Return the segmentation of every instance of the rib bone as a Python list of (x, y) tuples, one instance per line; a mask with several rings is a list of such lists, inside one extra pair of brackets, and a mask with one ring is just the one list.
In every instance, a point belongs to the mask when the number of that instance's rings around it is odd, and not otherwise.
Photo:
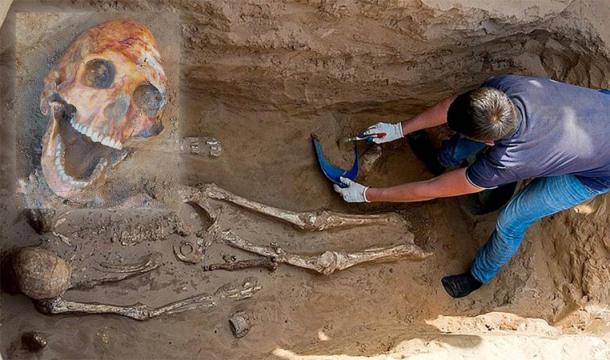
[(260, 255), (273, 258), (279, 263), (284, 263), (314, 271), (326, 275), (360, 264), (367, 262), (384, 262), (395, 261), (400, 259), (423, 260), (432, 254), (426, 252), (414, 244), (403, 244), (389, 247), (371, 248), (362, 251), (351, 253), (332, 251), (326, 251), (318, 256), (310, 256), (291, 254), (286, 252), (279, 247), (263, 246), (255, 245), (241, 238), (237, 235), (230, 231), (218, 231), (217, 235), (229, 246)]
[(161, 253), (153, 253), (145, 257), (137, 263), (129, 264), (99, 263), (98, 271), (99, 271), (105, 274), (103, 276), (93, 279), (80, 279), (76, 278), (72, 280), (71, 288), (82, 289), (88, 289), (103, 283), (112, 282), (117, 282), (125, 279), (131, 277), (149, 272), (157, 268), (161, 265)]
[(203, 294), (197, 295), (174, 302), (155, 308), (153, 308), (141, 303), (137, 303), (129, 306), (123, 306), (94, 303), (84, 303), (65, 300), (61, 297), (45, 300), (37, 300), (36, 304), (39, 310), (47, 314), (75, 313), (96, 314), (114, 314), (123, 316), (138, 320), (148, 320), (163, 315), (174, 314), (199, 308), (204, 309), (209, 309), (214, 307), (222, 300), (240, 300), (248, 298), (261, 289), (261, 287), (253, 281), (247, 281), (240, 287), (221, 287), (213, 295)]
[(398, 224), (405, 223), (404, 219), (396, 213), (391, 213), (368, 215), (360, 215), (339, 213), (325, 210), (306, 212), (298, 212), (276, 208), (241, 197), (219, 187), (213, 183), (199, 186), (198, 189), (194, 189), (182, 192), (183, 200), (196, 203), (204, 209), (210, 209), (205, 198), (209, 198), (226, 201), (236, 205), (289, 223), (302, 230), (309, 231), (322, 231), (331, 229), (346, 228), (367, 225), (377, 225)]

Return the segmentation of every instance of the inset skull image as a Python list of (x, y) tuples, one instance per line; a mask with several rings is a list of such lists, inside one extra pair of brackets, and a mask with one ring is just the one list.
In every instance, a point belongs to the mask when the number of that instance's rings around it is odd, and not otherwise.
[(43, 139), (43, 148), (41, 161), (42, 171), (51, 190), (60, 197), (76, 201), (85, 190), (104, 183), (109, 167), (121, 161), (126, 155), (125, 148), (136, 142), (158, 135), (164, 129), (158, 115), (167, 101), (166, 79), (156, 42), (151, 32), (142, 24), (128, 20), (118, 20), (104, 23), (87, 30), (76, 39), (53, 67), (45, 80), (40, 103), (41, 112), (49, 118), (49, 124)]

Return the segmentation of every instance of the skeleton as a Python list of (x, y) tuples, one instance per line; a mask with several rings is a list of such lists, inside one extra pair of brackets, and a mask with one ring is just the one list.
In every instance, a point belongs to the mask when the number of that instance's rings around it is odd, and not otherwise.
[[(220, 230), (217, 221), (222, 212), (222, 208), (215, 207), (210, 200), (225, 201), (288, 223), (304, 231), (320, 231), (370, 225), (405, 225), (405, 220), (396, 213), (368, 215), (345, 214), (327, 211), (297, 212), (275, 208), (236, 195), (213, 184), (208, 184), (196, 187), (182, 186), (177, 193), (184, 202), (194, 204), (203, 209), (214, 222), (205, 233), (197, 237), (199, 241), (205, 239), (202, 245), (187, 237), (190, 230), (168, 209), (156, 209), (160, 224), (161, 238), (172, 232), (183, 236), (173, 244), (174, 253), (179, 260), (192, 264), (200, 264), (204, 259), (204, 251), (212, 242), (217, 241), (238, 249), (267, 258), (259, 261), (247, 261), (234, 264), (211, 264), (203, 269), (207, 271), (218, 269), (233, 270), (261, 266), (272, 270), (281, 263), (303, 268), (327, 275), (362, 263), (395, 261), (400, 259), (423, 260), (432, 254), (414, 244), (412, 234), (407, 232), (403, 243), (385, 247), (377, 247), (351, 253), (338, 251), (325, 251), (317, 256), (292, 254), (277, 246), (263, 246), (255, 245), (240, 237), (230, 230)], [(58, 214), (52, 211), (34, 211), (34, 223), (62, 238), (70, 237), (63, 233), (61, 227), (71, 223), (83, 224), (87, 222), (82, 220), (83, 216), (94, 210), (71, 210)], [(140, 227), (133, 228), (126, 219), (140, 216), (128, 213), (137, 210), (122, 210), (107, 224), (115, 228), (124, 228), (136, 233), (140, 232)]]
[[(208, 271), (217, 269), (234, 270), (258, 266), (262, 266), (274, 271), (280, 262), (326, 275), (367, 262), (384, 262), (402, 259), (421, 260), (431, 255), (413, 244), (413, 234), (407, 233), (408, 239), (405, 243), (387, 247), (372, 248), (352, 253), (333, 251), (326, 251), (317, 256), (292, 254), (277, 246), (261, 246), (250, 243), (229, 230), (220, 230), (218, 220), (223, 212), (211, 204), (210, 199), (226, 201), (289, 223), (305, 231), (319, 231), (328, 229), (375, 224), (399, 224), (403, 221), (397, 214), (386, 214), (366, 216), (336, 213), (323, 211), (302, 213), (278, 209), (240, 197), (212, 184), (197, 187), (181, 187), (178, 193), (184, 202), (196, 204), (204, 210), (214, 222), (207, 230), (205, 236), (209, 242), (214, 239), (241, 250), (262, 256), (264, 258), (221, 264), (213, 264), (203, 268)], [(159, 266), (159, 256), (153, 254), (139, 262), (131, 264), (98, 263), (98, 270), (103, 274), (91, 280), (73, 276), (71, 266), (54, 254), (39, 248), (25, 248), (19, 252), (13, 265), (21, 291), (33, 299), (40, 311), (49, 314), (72, 313), (103, 314), (116, 314), (138, 320), (145, 320), (160, 316), (196, 309), (210, 309), (223, 300), (238, 300), (250, 297), (261, 288), (253, 281), (248, 280), (240, 287), (222, 287), (213, 294), (200, 294), (158, 307), (152, 307), (139, 303), (127, 306), (69, 301), (61, 297), (67, 290), (73, 288), (90, 288), (106, 282), (114, 282), (154, 270)], [(58, 236), (65, 237), (60, 231), (62, 225), (71, 223), (70, 216), (75, 215), (78, 220), (90, 210), (80, 210), (58, 213), (51, 211), (33, 211), (30, 216), (32, 223), (36, 225), (40, 232), (52, 232)], [(174, 250), (178, 258), (185, 262), (196, 263), (201, 261), (204, 253), (192, 243), (182, 240), (174, 245)], [(159, 215), (163, 222), (171, 224), (168, 229), (184, 236), (186, 227), (168, 211), (161, 211)], [(190, 248), (190, 256), (185, 256), (182, 250), (186, 243)], [(128, 216), (117, 216), (112, 224), (119, 223)]]
[(118, 20), (101, 24), (86, 31), (75, 40), (51, 70), (45, 80), (40, 102), (41, 113), (49, 117), (49, 124), (43, 139), (43, 148), (41, 160), (42, 173), (49, 187), (56, 196), (79, 203), (90, 201), (94, 194), (94, 189), (105, 182), (108, 170), (126, 157), (128, 151), (122, 150), (160, 133), (164, 128), (157, 116), (167, 101), (165, 73), (160, 64), (160, 55), (153, 35), (144, 25), (128, 20)]
[(147, 273), (159, 267), (158, 256), (154, 254), (147, 257), (137, 263), (125, 265), (113, 264), (100, 264), (104, 272), (110, 273), (96, 279), (75, 279), (70, 265), (50, 251), (37, 247), (27, 247), (18, 251), (13, 260), (13, 269), (19, 289), (26, 295), (33, 299), (38, 309), (42, 312), (48, 314), (75, 313), (98, 314), (115, 314), (138, 320), (147, 320), (163, 315), (173, 314), (196, 309), (209, 309), (215, 307), (221, 300), (239, 300), (248, 298), (262, 288), (253, 280), (248, 279), (240, 287), (228, 286), (220, 287), (214, 294), (201, 294), (193, 296), (158, 307), (152, 307), (139, 303), (127, 306), (105, 304), (76, 302), (65, 300), (62, 296), (67, 290), (77, 288), (89, 288), (103, 283), (119, 281), (129, 277)]
[[(257, 246), (243, 239), (229, 230), (222, 231), (217, 227), (217, 220), (208, 230), (208, 237), (213, 237), (232, 247), (273, 259), (277, 263), (284, 263), (294, 266), (311, 270), (325, 275), (367, 262), (379, 262), (394, 261), (400, 259), (423, 260), (432, 254), (426, 252), (413, 243), (413, 235), (409, 233), (406, 243), (388, 247), (373, 248), (353, 253), (326, 251), (318, 256), (311, 256), (291, 254), (276, 246)], [(240, 197), (213, 184), (207, 184), (197, 187), (183, 187), (179, 192), (185, 202), (193, 203), (205, 210), (212, 219), (216, 220), (220, 216), (219, 212), (210, 205), (209, 199), (226, 201), (247, 209), (270, 216), (279, 220), (287, 222), (302, 230), (309, 231), (321, 231), (329, 229), (342, 228), (367, 225), (390, 224), (399, 224), (405, 221), (395, 213), (375, 215), (360, 215), (344, 214), (327, 211), (307, 212), (296, 212), (275, 208)]]

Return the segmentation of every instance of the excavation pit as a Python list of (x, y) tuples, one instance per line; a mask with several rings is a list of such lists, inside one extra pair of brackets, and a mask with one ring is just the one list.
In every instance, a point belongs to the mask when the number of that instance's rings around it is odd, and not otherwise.
[[(165, 265), (145, 275), (87, 291), (74, 290), (70, 300), (97, 302), (110, 300), (120, 305), (144, 302), (155, 306), (200, 292), (211, 292), (227, 283), (255, 276), (263, 289), (245, 302), (222, 304), (210, 311), (194, 311), (141, 322), (114, 316), (41, 315), (23, 295), (3, 293), (2, 324), (0, 353), (8, 358), (27, 358), (20, 345), (21, 333), (41, 330), (49, 341), (42, 354), (50, 358), (190, 358), (194, 356), (223, 359), (295, 358), (299, 355), (333, 355), (376, 356), (419, 347), (416, 341), (438, 337), (440, 343), (473, 350), (486, 339), (469, 318), (495, 310), (548, 321), (563, 329), (600, 327), (591, 317), (590, 303), (605, 308), (610, 299), (607, 259), (610, 216), (607, 196), (584, 206), (547, 219), (531, 228), (520, 250), (496, 280), (465, 300), (451, 300), (440, 287), (441, 276), (465, 270), (494, 227), (495, 213), (473, 217), (461, 210), (459, 198), (415, 204), (345, 205), (319, 172), (309, 137), (311, 133), (319, 134), (327, 155), (343, 168), (348, 168), (353, 154), (338, 147), (335, 140), (355, 133), (380, 120), (404, 121), (449, 95), (471, 89), (490, 76), (505, 73), (539, 75), (588, 87), (607, 88), (610, 69), (606, 6), (601, 2), (526, 1), (523, 8), (476, 6), (458, 0), (451, 6), (431, 1), (378, 4), (172, 1), (164, 0), (151, 4), (139, 1), (58, 1), (51, 6), (41, 1), (14, 1), (3, 25), (0, 57), (1, 87), (3, 114), (0, 147), (2, 170), (2, 251), (38, 244), (40, 238), (18, 214), (15, 179), (27, 178), (39, 165), (42, 138), (48, 122), (37, 107), (43, 82), (54, 62), (78, 33), (104, 20), (133, 17), (146, 24), (157, 38), (169, 81), (170, 98), (163, 115), (166, 126), (159, 138), (137, 149), (114, 169), (96, 209), (114, 207), (131, 198), (129, 207), (142, 207), (171, 198), (180, 184), (214, 183), (242, 196), (280, 208), (301, 211), (324, 209), (352, 213), (394, 211), (407, 220), (416, 244), (435, 255), (423, 261), (360, 265), (326, 277), (285, 266), (272, 273), (262, 269), (202, 272), (199, 266), (177, 261), (171, 246), (181, 238), (174, 233), (155, 237), (156, 231), (145, 224), (172, 224), (159, 214), (130, 218), (126, 234), (109, 232), (118, 217), (84, 216), (82, 223), (62, 224), (73, 236), (66, 241), (44, 234), (44, 244), (66, 258), (86, 277), (100, 261), (128, 261), (150, 252), (162, 252)], [(329, 249), (346, 251), (393, 244), (402, 240), (406, 229), (380, 226), (311, 234), (233, 206), (222, 213), (235, 232), (252, 242), (268, 245), (271, 241), (288, 250), (311, 254)], [(390, 185), (432, 177), (404, 141), (386, 146), (372, 171), (359, 180), (369, 185)], [(216, 158), (180, 154), (172, 147), (180, 138), (211, 135), (222, 143), (222, 153)], [(246, 310), (252, 326), (247, 336), (236, 341), (227, 325), (229, 315)], [(438, 335), (445, 331), (459, 332), (432, 321), (444, 315), (460, 315), (457, 321), (472, 335), (459, 339)], [(204, 254), (218, 263), (224, 254), (245, 259), (246, 254), (213, 243)], [(190, 226), (209, 226), (196, 208), (175, 204)], [(571, 346), (582, 346), (582, 355), (599, 338), (587, 338)], [(435, 144), (450, 134), (445, 128), (432, 132)], [(31, 196), (27, 207), (46, 207), (37, 196)], [(559, 334), (545, 327), (535, 334), (556, 338)], [(36, 184), (27, 187), (28, 194), (35, 194)], [(487, 317), (481, 322), (496, 327)]]

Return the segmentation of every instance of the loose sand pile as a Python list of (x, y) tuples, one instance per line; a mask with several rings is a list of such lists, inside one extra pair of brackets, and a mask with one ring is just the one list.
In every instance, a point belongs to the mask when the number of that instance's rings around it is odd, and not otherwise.
[[(383, 358), (427, 352), (453, 358), (486, 358), (520, 348), (525, 356), (541, 355), (590, 357), (607, 355), (609, 286), (610, 196), (545, 220), (531, 228), (519, 252), (496, 280), (464, 300), (449, 299), (440, 286), (441, 276), (466, 269), (479, 246), (485, 242), (494, 224), (494, 214), (473, 218), (462, 212), (456, 199), (401, 205), (346, 205), (336, 196), (317, 170), (308, 136), (317, 132), (335, 163), (348, 164), (351, 156), (334, 145), (336, 139), (382, 119), (394, 121), (406, 119), (447, 96), (474, 87), (489, 76), (502, 73), (535, 74), (590, 87), (609, 87), (610, 59), (610, 8), (604, 0), (472, 1), (415, 0), (368, 2), (342, 1), (197, 1), (193, 0), (45, 1), (14, 1), (0, 33), (0, 80), (1, 113), (0, 134), (0, 246), (3, 251), (41, 242), (88, 269), (87, 263), (101, 259), (129, 259), (145, 251), (161, 251), (167, 262), (155, 272), (111, 286), (69, 294), (72, 300), (127, 304), (139, 301), (156, 305), (254, 275), (264, 287), (251, 301), (221, 306), (211, 312), (196, 311), (141, 323), (113, 316), (43, 316), (25, 296), (2, 292), (0, 353), (8, 359), (31, 358), (21, 346), (20, 337), (24, 331), (42, 331), (50, 340), (42, 358), (79, 358), (138, 359), (155, 358), (260, 359), (264, 358), (313, 359), (350, 355)], [(279, 207), (295, 210), (328, 209), (353, 212), (396, 211), (408, 219), (418, 244), (436, 255), (422, 263), (405, 262), (361, 266), (325, 278), (284, 266), (271, 275), (262, 270), (202, 273), (198, 267), (178, 262), (172, 255), (171, 238), (123, 246), (88, 226), (70, 239), (75, 249), (51, 236), (36, 235), (15, 207), (15, 176), (23, 176), (36, 167), (39, 140), (47, 124), (35, 105), (44, 77), (73, 36), (98, 18), (103, 19), (136, 16), (147, 23), (165, 45), (160, 48), (175, 81), (169, 128), (172, 135), (211, 135), (221, 140), (224, 150), (219, 160), (185, 158), (144, 148), (122, 163), (109, 183), (109, 194), (144, 193), (171, 198), (175, 184), (213, 182), (243, 196)], [(400, 230), (380, 228), (308, 235), (262, 217), (229, 208), (235, 230), (255, 243), (277, 242), (293, 251), (318, 252), (327, 249), (353, 249), (400, 240)], [(388, 185), (431, 177), (403, 142), (385, 146), (379, 164), (360, 180), (369, 185)], [(239, 309), (251, 314), (252, 328), (245, 338), (234, 340), (227, 324), (228, 315)], [(471, 318), (494, 310), (544, 320), (554, 325), (502, 315), (502, 323), (513, 324), (506, 329), (495, 320)], [(215, 245), (208, 256), (218, 262), (223, 254), (245, 255)], [(12, 36), (15, 29), (28, 29), (26, 36)], [(439, 325), (439, 316), (465, 316), (450, 319)], [(71, 16), (62, 12), (85, 12)]]

